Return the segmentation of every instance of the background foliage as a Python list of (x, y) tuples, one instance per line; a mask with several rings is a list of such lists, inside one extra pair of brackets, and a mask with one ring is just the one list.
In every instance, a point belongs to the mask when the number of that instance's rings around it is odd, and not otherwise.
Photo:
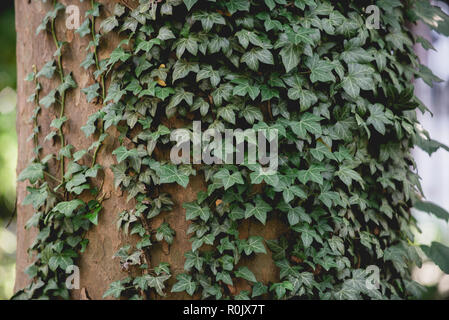
[(12, 1), (3, 1), (0, 6), (0, 38), (2, 42), (2, 49), (0, 52), (0, 144), (1, 148), (0, 155), (0, 200), (0, 299), (9, 298), (12, 294), (12, 289), (14, 282), (15, 249), (14, 222), (7, 230), (4, 227), (13, 215), (15, 203), (15, 170), (17, 155), (17, 145), (15, 127), (15, 107), (16, 97), (15, 93), (16, 81), (15, 35), (14, 20), (14, 13)]

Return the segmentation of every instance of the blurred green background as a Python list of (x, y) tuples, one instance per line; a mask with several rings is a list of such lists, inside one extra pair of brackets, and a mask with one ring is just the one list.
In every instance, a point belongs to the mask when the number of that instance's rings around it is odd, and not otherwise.
[[(2, 46), (2, 50), (0, 50), (0, 299), (9, 298), (12, 294), (13, 287), (14, 283), (15, 253), (16, 246), (15, 225), (14, 219), (10, 221), (14, 214), (15, 202), (15, 174), (17, 155), (17, 141), (15, 127), (16, 116), (15, 112), (16, 98), (16, 69), (15, 46), (16, 39), (15, 35), (14, 14), (13, 1), (1, 0), (0, 9), (0, 42)], [(8, 229), (4, 227), (10, 222)]]

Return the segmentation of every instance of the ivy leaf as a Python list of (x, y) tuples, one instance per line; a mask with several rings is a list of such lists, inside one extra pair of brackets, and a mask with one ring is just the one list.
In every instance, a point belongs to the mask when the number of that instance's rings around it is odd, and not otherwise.
[(228, 106), (227, 107), (223, 107), (219, 109), (217, 113), (217, 117), (221, 117), (222, 118), (228, 122), (232, 124), (235, 124), (235, 113), (232, 107)]
[(199, 1), (197, 0), (183, 0), (183, 1), (186, 6), (188, 11), (190, 11), (193, 6)]
[(50, 91), (46, 97), (43, 98), (38, 102), (46, 108), (48, 109), (50, 106), (56, 102), (56, 89), (55, 91), (54, 89)]
[(55, 119), (51, 122), (50, 127), (52, 127), (58, 129), (58, 130), (61, 129), (62, 125), (68, 120), (66, 116), (63, 116), (65, 117)]
[(211, 215), (211, 211), (210, 211), (209, 207), (205, 206), (202, 207), (196, 203), (192, 202), (194, 203), (184, 203), (182, 208), (186, 209), (186, 220), (193, 220), (198, 217), (200, 217), (203, 221), (207, 222), (209, 219)]
[(307, 139), (307, 132), (316, 135), (322, 135), (322, 130), (319, 121), (321, 121), (323, 118), (310, 113), (306, 113), (301, 116), (300, 121), (293, 121), (289, 123), (292, 130), (296, 135), (302, 139)]
[(332, 160), (336, 160), (336, 159), (329, 147), (325, 145), (325, 144), (321, 142), (317, 142), (316, 147), (316, 148), (310, 150), (311, 155), (317, 160), (320, 161), (322, 161), (325, 157)]
[(290, 186), (283, 190), (283, 198), (286, 203), (290, 203), (294, 198), (294, 196), (296, 196), (302, 199), (307, 199), (307, 194), (298, 186)]
[(321, 185), (323, 184), (323, 177), (321, 173), (321, 172), (326, 171), (325, 167), (321, 165), (313, 164), (306, 170), (300, 170), (298, 173), (298, 178), (301, 183), (305, 184), (310, 181), (315, 182)]
[(88, 103), (92, 102), (95, 98), (99, 97), (99, 93), (98, 92), (100, 88), (99, 82), (94, 84), (81, 90), (85, 95), (86, 93)]
[(34, 209), (38, 209), (44, 204), (48, 197), (47, 185), (43, 184), (40, 188), (37, 188), (27, 187), (27, 192), (28, 192), (25, 198), (22, 203), (24, 205), (28, 205), (32, 204)]
[(310, 247), (314, 239), (318, 240), (322, 240), (321, 239), (318, 235), (315, 230), (311, 229), (309, 225), (307, 224), (303, 224), (305, 225), (297, 225), (292, 227), (294, 231), (295, 231), (301, 234), (301, 239), (305, 248)]
[(103, 32), (105, 34), (109, 33), (111, 31), (115, 28), (119, 26), (119, 23), (116, 17), (117, 16), (111, 16), (103, 20), (100, 26), (100, 28)]
[(84, 202), (78, 199), (73, 200), (65, 202), (60, 202), (54, 207), (52, 211), (57, 212), (59, 212), (63, 214), (67, 217), (69, 217), (73, 216), (73, 212), (78, 208), (83, 205), (84, 205)]
[(380, 105), (381, 104), (376, 104), (374, 105), (369, 105), (368, 108), (370, 112), (370, 115), (367, 120), (366, 123), (368, 125), (372, 124), (375, 129), (384, 136), (386, 131), (385, 125), (392, 124), (392, 123), (386, 116), (384, 110), (384, 106)]
[(356, 181), (360, 183), (362, 187), (364, 186), (364, 182), (362, 178), (357, 172), (346, 166), (341, 166), (339, 170), (335, 174), (349, 187), (351, 186), (352, 182), (352, 180)]
[(267, 213), (271, 211), (272, 207), (266, 203), (266, 202), (259, 198), (257, 198), (254, 205), (250, 203), (245, 203), (246, 210), (245, 211), (245, 219), (249, 219), (248, 218), (253, 216), (257, 219), (263, 224), (265, 225), (267, 216)]
[(147, 53), (152, 49), (154, 45), (159, 45), (161, 44), (161, 40), (157, 38), (154, 38), (148, 41), (142, 41), (136, 46), (135, 51), (133, 52), (138, 53), (142, 50)]
[(165, 26), (164, 26), (160, 28), (159, 31), (157, 38), (163, 41), (176, 38), (172, 31), (171, 31), (169, 27)]
[(202, 68), (199, 72), (197, 71), (196, 81), (198, 82), (204, 79), (210, 79), (211, 84), (215, 87), (219, 85), (221, 79), (219, 71), (215, 71), (212, 67), (213, 66), (208, 65), (208, 66)]
[(81, 38), (82, 37), (86, 37), (85, 36), (90, 34), (91, 33), (90, 22), (91, 22), (90, 19), (85, 19), (85, 20), (75, 32), (79, 34)]
[(117, 3), (114, 8), (113, 14), (118, 17), (120, 17), (124, 14), (126, 10), (125, 6), (121, 5), (122, 4)]
[(259, 62), (272, 65), (274, 64), (274, 59), (271, 52), (269, 50), (265, 49), (258, 49), (254, 48), (242, 55), (241, 61), (242, 63), (246, 63), (250, 69), (254, 71), (258, 71), (259, 67)]
[(240, 116), (243, 116), (248, 123), (250, 124), (254, 124), (255, 120), (259, 121), (263, 121), (263, 115), (260, 109), (253, 106), (246, 106), (245, 109), (240, 112)]
[(132, 54), (127, 52), (119, 45), (120, 46), (113, 50), (107, 62), (106, 66), (112, 66), (119, 61), (124, 62), (126, 62), (130, 57), (131, 59)]
[(49, 260), (48, 265), (51, 271), (56, 271), (58, 267), (62, 270), (67, 270), (67, 268), (71, 265), (73, 265), (73, 261), (72, 258), (63, 254), (59, 254), (52, 256)]
[(98, 112), (90, 116), (89, 116), (88, 120), (85, 125), (81, 127), (81, 129), (84, 133), (86, 137), (88, 137), (95, 133), (96, 129), (95, 122), (100, 118), (101, 114)]
[(77, 85), (72, 76), (72, 73), (70, 73), (64, 77), (64, 80), (62, 84), (58, 87), (57, 91), (58, 91), (60, 95), (63, 95), (66, 91), (70, 89), (77, 88)]
[(193, 21), (201, 21), (202, 27), (204, 31), (209, 32), (212, 28), (214, 24), (223, 25), (225, 25), (226, 21), (225, 20), (220, 14), (215, 12), (200, 11), (198, 12), (193, 13), (192, 17)]
[(373, 69), (368, 66), (355, 63), (350, 63), (348, 66), (349, 73), (345, 77), (342, 82), (342, 86), (346, 93), (353, 98), (357, 98), (360, 93), (360, 89), (367, 90), (373, 90), (373, 81), (371, 75), (373, 73)]
[(186, 49), (191, 55), (196, 56), (198, 52), (198, 45), (197, 38), (193, 36), (190, 36), (186, 38), (181, 38), (176, 41), (173, 47), (174, 48), (176, 48), (176, 55), (178, 59), (181, 59)]
[(301, 44), (307, 44), (314, 45), (313, 35), (314, 36), (316, 32), (313, 28), (308, 28), (300, 27), (298, 29), (288, 33), (288, 37), (291, 42), (296, 45)]
[(233, 86), (229, 84), (221, 84), (219, 87), (214, 90), (211, 94), (213, 101), (216, 106), (221, 106), (223, 102), (223, 100), (228, 101), (231, 99), (233, 90)]
[(430, 247), (425, 245), (420, 246), (423, 251), (431, 260), (437, 264), (444, 273), (449, 274), (449, 248), (442, 244), (438, 242), (432, 242)]
[(165, 294), (163, 290), (165, 289), (165, 282), (172, 277), (170, 276), (172, 275), (162, 275), (158, 276), (146, 275), (144, 276), (148, 282), (148, 286), (155, 289), (157, 293), (161, 296), (165, 296)]
[(425, 23), (431, 28), (444, 35), (449, 36), (449, 16), (438, 6), (431, 4), (433, 3), (421, 2), (412, 3), (415, 7), (413, 13), (417, 15), (417, 17)]
[(241, 278), (242, 278), (248, 281), (256, 283), (257, 281), (257, 280), (252, 271), (251, 271), (246, 267), (241, 267), (235, 272), (235, 276)]
[(186, 259), (184, 266), (184, 269), (190, 271), (194, 266), (198, 271), (202, 271), (205, 258), (204, 260), (204, 258), (200, 256), (198, 252), (194, 252), (190, 251), (186, 253), (183, 255), (187, 258)]
[(245, 79), (237, 79), (232, 82), (234, 82), (238, 84), (238, 86), (234, 87), (233, 91), (233, 95), (244, 96), (248, 94), (250, 96), (252, 100), (256, 99), (260, 93), (260, 88), (257, 86), (250, 85), (250, 83)]
[(196, 282), (194, 282), (191, 276), (186, 274), (180, 274), (175, 278), (179, 281), (173, 285), (171, 292), (181, 292), (186, 291), (189, 295), (193, 295), (195, 291), (197, 286)]
[(282, 299), (285, 295), (287, 290), (293, 290), (293, 285), (288, 281), (282, 281), (284, 282), (274, 284), (270, 287), (270, 291), (275, 291), (277, 299)]
[[(173, 68), (173, 72), (172, 76), (173, 80), (173, 84), (176, 80), (185, 78), (190, 72), (199, 73), (199, 68), (198, 63), (194, 63), (188, 62), (184, 60), (178, 60), (175, 64)], [(198, 80), (198, 75), (197, 77), (197, 82)]]
[(414, 208), (420, 211), (432, 214), (438, 218), (449, 222), (449, 214), (446, 210), (439, 206), (431, 202), (425, 201), (419, 201), (414, 204)]
[(267, 293), (268, 291), (268, 287), (262, 283), (261, 282), (257, 282), (252, 288), (252, 298), (258, 297)]
[(370, 62), (374, 60), (374, 58), (371, 53), (368, 52), (362, 48), (358, 47), (357, 47), (344, 51), (341, 55), (341, 59), (343, 59), (347, 64), (352, 63), (366, 63)]
[(44, 165), (43, 165), (39, 163), (32, 163), (20, 173), (18, 177), (18, 181), (22, 181), (29, 180), (31, 184), (35, 183), (39, 180), (44, 178), (44, 169), (45, 169)]
[(240, 44), (246, 49), (250, 43), (256, 46), (263, 47), (263, 44), (256, 32), (247, 30), (243, 29), (235, 33), (235, 35), (238, 39)]
[(103, 208), (99, 205), (97, 205), (93, 210), (84, 216), (87, 219), (93, 224), (97, 226), (98, 224), (98, 218), (99, 214), (102, 209)]
[(126, 92), (125, 90), (121, 90), (120, 85), (119, 83), (114, 83), (109, 86), (108, 91), (107, 97), (105, 98), (105, 102), (112, 101), (115, 103), (118, 103), (122, 97)]
[(226, 6), (228, 10), (231, 15), (238, 11), (249, 11), (250, 6), (250, 2), (246, 0), (230, 0), (226, 2)]
[(42, 68), (36, 75), (36, 78), (42, 77), (42, 76), (47, 78), (50, 79), (53, 77), (55, 70), (56, 72), (56, 67), (54, 64), (54, 60), (47, 62)]
[(307, 223), (312, 223), (312, 220), (302, 207), (296, 207), (294, 208), (290, 208), (288, 212), (288, 220), (290, 225), (293, 226), (297, 224), (301, 221), (303, 221)]
[(222, 169), (214, 175), (214, 179), (216, 179), (220, 181), (224, 188), (226, 190), (236, 184), (244, 184), (243, 178), (240, 172), (235, 172), (231, 175), (228, 169)]
[(308, 59), (306, 63), (307, 67), (311, 70), (310, 79), (312, 83), (319, 82), (329, 82), (327, 81), (335, 82), (336, 80), (335, 76), (332, 73), (334, 66), (332, 62), (324, 60), (319, 60), (318, 54), (313, 56), (313, 57)]
[(259, 236), (252, 236), (247, 239), (248, 240), (243, 240), (241, 243), (241, 247), (244, 251), (246, 255), (249, 255), (253, 253), (265, 253), (266, 255), (266, 250), (264, 245), (263, 242), (263, 238)]
[(259, 184), (263, 182), (261, 181), (264, 181), (268, 184), (274, 186), (272, 187), (277, 187), (279, 183), (279, 176), (275, 173), (268, 171), (266, 171), (261, 168), (260, 168), (254, 172), (253, 171), (250, 175), (251, 181), (253, 184)]
[(117, 281), (111, 283), (107, 291), (104, 293), (103, 298), (105, 298), (109, 296), (112, 296), (117, 299), (120, 298), (122, 292), (125, 291), (125, 288), (121, 281)]
[(161, 184), (168, 183), (172, 183), (176, 182), (177, 183), (185, 188), (186, 188), (189, 182), (189, 178), (186, 174), (182, 173), (179, 172), (177, 167), (175, 165), (169, 164), (167, 165), (161, 166), (159, 170), (158, 169), (158, 174), (160, 178), (160, 182)]
[(332, 237), (332, 238), (328, 240), (329, 245), (333, 252), (335, 253), (340, 252), (338, 253), (344, 254), (345, 248), (342, 238), (335, 236)]
[(116, 156), (118, 164), (119, 163), (120, 163), (131, 157), (138, 157), (138, 154), (136, 149), (134, 149), (128, 150), (126, 147), (122, 146), (113, 151), (112, 154)]
[(287, 73), (294, 69), (296, 67), (297, 67), (300, 61), (301, 50), (299, 46), (292, 44), (286, 44), (288, 45), (284, 46), (280, 52), (280, 55), (282, 59), (283, 64)]
[(172, 244), (173, 242), (173, 237), (175, 233), (175, 231), (174, 230), (170, 228), (169, 224), (164, 222), (157, 230), (156, 228), (156, 239), (159, 241), (165, 240), (168, 244)]
[(221, 281), (226, 284), (233, 286), (233, 282), (231, 276), (228, 272), (218, 272), (216, 276), (216, 281)]

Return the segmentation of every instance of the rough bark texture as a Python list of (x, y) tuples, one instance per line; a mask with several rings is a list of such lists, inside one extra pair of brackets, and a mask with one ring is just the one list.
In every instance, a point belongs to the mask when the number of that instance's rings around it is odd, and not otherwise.
[[(111, 153), (118, 145), (117, 132), (109, 129), (109, 135), (98, 157), (98, 161), (104, 168), (104, 182), (102, 192), (106, 195), (98, 226), (91, 229), (87, 236), (90, 241), (86, 251), (78, 262), (81, 273), (81, 289), (72, 291), (73, 299), (86, 299), (86, 295), (92, 299), (100, 299), (110, 283), (126, 277), (128, 272), (121, 270), (117, 260), (112, 258), (115, 252), (122, 246), (136, 240), (116, 230), (115, 224), (118, 213), (127, 208), (132, 208), (133, 202), (126, 203), (126, 196), (119, 190), (115, 190), (113, 184), (113, 173), (109, 168), (115, 161)], [(34, 32), (51, 5), (36, 1), (15, 0), (17, 39), (18, 87), (17, 128), (19, 145), (18, 174), (22, 171), (33, 157), (32, 142), (26, 141), (34, 126), (29, 122), (34, 106), (26, 101), (33, 90), (33, 84), (22, 81), (35, 64), (40, 69), (53, 55), (55, 47), (50, 35), (43, 32), (36, 36)], [(78, 66), (85, 58), (88, 37), (80, 39), (79, 35), (65, 27), (65, 18), (60, 14), (57, 25), (59, 39), (68, 41), (63, 56), (63, 66), (66, 73), (71, 72), (78, 85), (78, 89), (70, 91), (67, 96), (66, 115), (69, 120), (64, 126), (64, 133), (68, 144), (72, 144), (77, 150), (85, 149), (93, 142), (92, 138), (87, 139), (80, 129), (86, 122), (88, 117), (102, 106), (88, 103), (81, 89), (93, 84), (93, 75)], [(195, 200), (197, 191), (205, 188), (203, 179), (199, 176), (192, 179), (187, 189), (177, 186), (164, 187), (165, 191), (171, 194), (175, 203), (173, 210), (151, 221), (151, 227), (158, 227), (165, 219), (177, 233), (174, 242), (169, 248), (158, 245), (151, 248), (151, 266), (163, 261), (170, 263), (172, 271), (175, 275), (183, 271), (184, 253), (192, 248), (186, 232), (188, 224), (185, 220), (185, 211), (182, 207), (183, 202)], [(29, 280), (24, 271), (32, 260), (27, 251), (36, 236), (36, 230), (25, 230), (24, 225), (33, 213), (32, 206), (20, 206), (26, 195), (26, 182), (17, 184), (18, 217), (17, 230), (18, 241), (15, 291), (25, 287)], [(251, 268), (259, 281), (278, 281), (278, 271), (269, 254), (258, 255), (256, 259), (240, 262)], [(267, 239), (277, 238), (285, 229), (277, 220), (270, 220), (264, 228), (261, 224), (241, 223), (240, 232), (242, 239), (252, 235), (262, 235)], [(42, 110), (39, 119), (40, 128), (39, 141), (43, 148), (41, 156), (57, 152), (59, 148), (58, 141), (53, 145), (49, 142), (44, 142), (44, 137), (48, 134), (51, 121), (57, 117), (59, 110), (52, 108)], [(104, 58), (112, 50), (119, 40), (118, 36), (112, 36), (101, 43), (100, 57)], [(88, 1), (62, 1), (65, 5), (74, 4), (80, 6), (82, 18), (89, 5)], [(43, 89), (41, 95), (45, 96), (50, 89), (57, 86), (56, 81), (42, 81)], [(102, 19), (111, 12), (114, 2), (110, 1), (103, 1)], [(237, 287), (231, 289), (236, 291), (249, 288), (245, 281), (235, 281)], [(184, 294), (167, 294), (167, 298), (176, 299), (190, 298)], [(56, 162), (50, 162), (51, 174), (58, 175), (58, 166)], [(121, 2), (132, 5), (130, 1)], [(172, 277), (170, 285), (176, 280)]]

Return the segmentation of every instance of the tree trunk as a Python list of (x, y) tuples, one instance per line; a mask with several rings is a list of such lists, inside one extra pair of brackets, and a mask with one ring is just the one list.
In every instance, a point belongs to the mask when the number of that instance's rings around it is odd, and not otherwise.
[[(110, 283), (126, 277), (128, 272), (121, 269), (119, 263), (112, 255), (124, 244), (137, 241), (131, 236), (126, 236), (115, 228), (118, 212), (134, 207), (132, 201), (128, 203), (120, 190), (115, 190), (113, 181), (114, 177), (110, 167), (116, 162), (111, 153), (119, 146), (118, 133), (115, 129), (108, 129), (109, 136), (100, 150), (98, 161), (104, 168), (104, 181), (101, 192), (106, 195), (98, 226), (91, 228), (87, 235), (89, 242), (86, 250), (77, 262), (81, 273), (80, 290), (71, 291), (73, 299), (82, 299), (87, 297), (100, 300)], [(33, 91), (33, 84), (22, 80), (32, 71), (35, 64), (39, 70), (51, 58), (56, 48), (50, 34), (42, 32), (36, 36), (35, 31), (52, 4), (36, 1), (16, 0), (17, 57), (18, 65), (18, 88), (17, 123), (19, 154), (17, 173), (21, 172), (33, 157), (33, 143), (26, 141), (33, 131), (33, 124), (29, 122), (33, 109), (32, 103), (27, 102), (27, 98)], [(68, 143), (72, 144), (76, 150), (87, 149), (94, 140), (84, 136), (80, 129), (87, 121), (88, 116), (100, 109), (101, 105), (86, 102), (86, 97), (80, 90), (94, 83), (92, 72), (87, 72), (79, 66), (84, 59), (89, 40), (66, 28), (64, 14), (60, 12), (57, 21), (58, 38), (67, 41), (62, 60), (66, 73), (71, 71), (79, 88), (68, 92), (65, 114), (69, 120), (64, 124), (64, 134)], [(185, 259), (183, 254), (192, 248), (186, 232), (188, 225), (182, 203), (196, 200), (196, 193), (206, 187), (201, 176), (190, 179), (190, 185), (185, 189), (177, 185), (170, 185), (164, 189), (171, 194), (175, 204), (173, 210), (151, 221), (155, 228), (165, 220), (177, 233), (169, 250), (156, 244), (151, 250), (151, 264), (156, 265), (160, 262), (169, 262), (174, 275), (170, 281), (170, 285), (174, 283), (176, 274), (182, 273)], [(19, 182), (17, 186), (17, 234), (18, 240), (15, 291), (24, 288), (30, 281), (24, 270), (34, 259), (26, 253), (37, 235), (35, 230), (25, 230), (24, 226), (33, 213), (33, 207), (20, 205), (26, 196), (26, 182)], [(241, 261), (252, 269), (258, 280), (266, 283), (270, 281), (278, 282), (278, 271), (269, 254), (259, 255), (250, 261)], [(57, 117), (57, 110), (43, 108), (39, 116), (41, 156), (57, 152), (60, 146), (58, 141), (53, 145), (44, 139), (50, 131), (50, 122)], [(283, 231), (283, 226), (277, 220), (269, 220), (264, 228), (259, 224), (243, 223), (240, 227), (240, 236), (245, 238), (251, 235), (263, 235), (265, 239), (276, 239)], [(102, 44), (100, 48), (100, 58), (107, 56), (115, 47), (119, 40), (119, 35), (111, 33)], [(89, 6), (89, 2), (59, 1), (67, 5), (76, 4), (81, 8), (81, 20)], [(109, 16), (114, 4), (109, 1), (102, 0), (102, 18)], [(42, 96), (46, 95), (50, 89), (56, 86), (51, 80), (42, 81)], [(60, 174), (56, 160), (50, 160), (50, 172), (56, 176)], [(181, 299), (190, 297), (184, 293), (169, 294), (168, 298)], [(245, 288), (244, 280), (240, 283), (236, 281), (237, 290)], [(98, 188), (103, 177), (99, 178)]]

